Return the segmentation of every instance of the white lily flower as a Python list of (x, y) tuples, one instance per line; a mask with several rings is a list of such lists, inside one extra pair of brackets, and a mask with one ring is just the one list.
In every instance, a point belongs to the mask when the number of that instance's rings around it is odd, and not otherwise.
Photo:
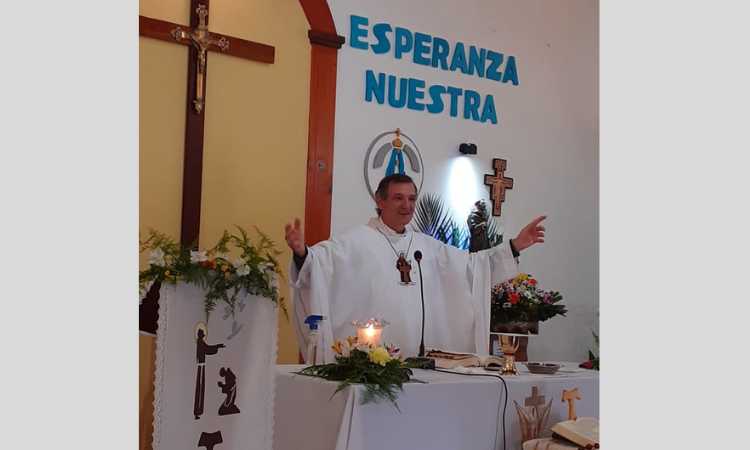
[(159, 266), (163, 267), (166, 265), (165, 258), (164, 259), (165, 253), (160, 247), (151, 251), (149, 255), (149, 264), (152, 266)]
[(267, 262), (263, 262), (258, 265), (258, 269), (262, 272), (266, 272), (268, 271), (273, 272), (274, 267), (273, 263)]
[(190, 254), (190, 260), (192, 263), (196, 263), (206, 261), (208, 260), (208, 255), (207, 257), (206, 251), (191, 251)]
[(236, 271), (239, 276), (244, 276), (249, 274), (250, 273), (250, 269), (248, 265), (246, 264), (244, 264), (236, 268)]
[(241, 258), (237, 258), (232, 261), (232, 265), (233, 265), (235, 269), (238, 269), (244, 265), (246, 265), (246, 262)]

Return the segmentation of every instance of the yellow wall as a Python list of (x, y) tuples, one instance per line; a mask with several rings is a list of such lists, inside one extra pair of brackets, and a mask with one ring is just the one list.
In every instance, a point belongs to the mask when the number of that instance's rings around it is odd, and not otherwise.
[[(298, 0), (225, 0), (210, 3), (209, 30), (275, 46), (275, 64), (269, 65), (212, 53), (208, 57), (201, 226), (200, 240), (201, 246), (214, 244), (223, 230), (236, 224), (250, 230), (256, 225), (273, 239), (282, 253), (280, 261), (285, 271), (291, 256), (283, 238), (283, 225), (292, 218), (304, 216), (309, 100), (310, 47), (307, 35), (308, 25)], [(140, 233), (154, 228), (179, 238), (184, 137), (187, 49), (183, 46), (140, 37)], [(189, 0), (141, 0), (139, 14), (181, 24), (188, 24)], [(141, 336), (141, 410), (142, 434), (150, 419), (148, 383), (153, 369), (153, 338)], [(297, 346), (291, 324), (280, 314), (279, 321), (279, 363), (297, 363)], [(287, 286), (282, 281), (282, 295), (290, 304)]]

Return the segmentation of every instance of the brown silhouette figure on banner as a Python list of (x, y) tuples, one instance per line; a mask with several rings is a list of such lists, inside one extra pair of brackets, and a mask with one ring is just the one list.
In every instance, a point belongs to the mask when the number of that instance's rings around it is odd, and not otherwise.
[(230, 368), (224, 368), (222, 367), (219, 372), (220, 376), (224, 377), (225, 382), (220, 381), (217, 383), (220, 388), (222, 393), (226, 394), (226, 398), (218, 410), (218, 414), (222, 416), (224, 415), (237, 414), (241, 412), (235, 404), (237, 393), (236, 376)]
[(198, 324), (196, 333), (197, 359), (197, 369), (195, 395), (194, 408), (194, 414), (196, 421), (203, 414), (204, 406), (205, 384), (205, 360), (206, 355), (212, 355), (217, 353), (220, 348), (225, 348), (224, 344), (207, 345), (205, 341), (206, 333), (206, 326), (202, 322)]
[(215, 432), (211, 433), (202, 432), (197, 446), (200, 447), (206, 447), (207, 450), (213, 450), (214, 446), (223, 442), (222, 436), (220, 430)]

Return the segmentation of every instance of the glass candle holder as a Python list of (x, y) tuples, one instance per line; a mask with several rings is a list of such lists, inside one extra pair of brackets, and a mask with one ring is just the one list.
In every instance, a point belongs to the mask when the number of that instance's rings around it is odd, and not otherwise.
[(377, 348), (381, 343), (382, 333), (384, 328), (389, 323), (381, 319), (371, 318), (365, 321), (353, 321), (352, 324), (356, 329), (357, 342), (360, 344), (367, 344)]

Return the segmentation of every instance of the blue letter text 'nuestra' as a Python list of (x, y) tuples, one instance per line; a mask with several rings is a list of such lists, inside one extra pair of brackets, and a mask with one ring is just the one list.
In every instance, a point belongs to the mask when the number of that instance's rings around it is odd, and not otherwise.
[[(369, 28), (369, 18), (351, 15), (349, 44), (353, 48), (378, 54), (392, 54), (395, 59), (409, 59), (415, 64), (490, 80), (507, 86), (518, 86), (519, 82), (515, 56), (477, 47), (459, 42), (452, 43), (443, 38), (409, 30), (402, 27), (394, 27), (387, 23), (378, 23)], [(437, 84), (427, 85), (425, 80), (366, 70), (365, 75), (365, 101), (388, 105), (394, 108), (404, 108), (436, 114), (446, 112), (451, 116), (482, 122), (498, 123), (497, 113), (493, 96), (481, 94), (473, 90)]]

